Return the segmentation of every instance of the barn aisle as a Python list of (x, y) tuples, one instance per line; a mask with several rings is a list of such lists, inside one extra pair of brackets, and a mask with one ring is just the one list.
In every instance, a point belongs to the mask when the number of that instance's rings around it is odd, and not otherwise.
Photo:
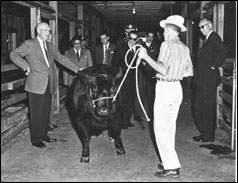
[[(211, 154), (209, 149), (205, 148), (199, 147), (202, 143), (192, 142), (192, 136), (199, 134), (195, 127), (190, 110), (191, 104), (190, 99), (184, 99), (183, 103), (181, 107), (177, 123), (176, 147), (182, 167), (181, 172), (181, 177), (177, 179), (169, 178), (158, 178), (153, 175), (156, 171), (156, 167), (158, 163), (156, 152), (151, 139), (149, 123), (145, 122), (140, 123), (134, 122), (135, 127), (122, 131), (122, 138), (126, 152), (126, 155), (117, 156), (114, 149), (114, 143), (109, 141), (106, 133), (92, 139), (90, 144), (91, 150), (91, 159), (89, 164), (80, 164), (81, 144), (75, 132), (71, 126), (66, 110), (63, 108), (60, 114), (55, 115), (53, 120), (59, 127), (48, 135), (59, 140), (55, 143), (47, 144), (46, 149), (38, 149), (30, 145), (29, 129), (25, 130), (23, 135), (20, 135), (10, 149), (1, 155), (1, 181), (6, 182), (15, 181), (19, 182), (32, 181), (51, 181), (60, 182), (65, 181), (69, 182), (74, 181), (84, 182), (91, 181), (98, 181), (105, 182), (110, 181), (135, 182), (133, 181), (142, 182), (187, 181), (226, 182), (235, 181), (235, 161), (232, 156), (216, 155)], [(220, 137), (224, 134), (219, 130), (217, 130), (216, 140), (213, 144), (229, 145), (224, 137)]]

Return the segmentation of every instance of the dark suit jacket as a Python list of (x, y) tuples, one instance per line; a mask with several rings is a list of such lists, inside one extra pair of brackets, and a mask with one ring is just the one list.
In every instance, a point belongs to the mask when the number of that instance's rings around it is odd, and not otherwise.
[(10, 57), (13, 62), (19, 67), (23, 70), (24, 70), (29, 67), (30, 68), (30, 72), (26, 79), (25, 88), (26, 91), (33, 93), (40, 94), (44, 94), (46, 90), (49, 79), (51, 90), (52, 93), (53, 91), (53, 81), (54, 83), (53, 76), (53, 64), (54, 60), (58, 61), (58, 62), (74, 72), (77, 72), (78, 66), (71, 62), (71, 60), (60, 54), (60, 52), (56, 50), (55, 46), (51, 43), (47, 43), (47, 48), (49, 56), (49, 69), (44, 58), (43, 52), (40, 46), (40, 44), (37, 38), (27, 40), (24, 42), (18, 47), (10, 53)]
[[(196, 67), (194, 78), (195, 84), (199, 85), (204, 84), (213, 84), (218, 85), (220, 82), (220, 77), (219, 68), (222, 64), (228, 52), (226, 48), (222, 42), (220, 37), (217, 33), (213, 31), (205, 42), (203, 46), (198, 50), (197, 55), (197, 69)], [(212, 65), (215, 69), (216, 70), (211, 69)]]
[[(105, 45), (101, 44), (97, 46), (96, 49), (95, 58), (96, 60), (96, 64), (103, 64), (104, 56), (104, 51), (103, 46)], [(107, 58), (108, 65), (110, 65), (111, 67), (112, 59), (114, 54), (115, 48), (116, 50), (116, 45), (112, 43), (109, 43)]]
[[(159, 49), (160, 49), (158, 44), (154, 42), (153, 41), (149, 47), (146, 44), (146, 42), (143, 42), (141, 45), (147, 50), (147, 54), (155, 61), (157, 61), (159, 53)], [(145, 64), (143, 68), (146, 72), (147, 75), (151, 76), (155, 76), (156, 72), (147, 62), (144, 62)]]
[[(118, 46), (117, 47), (115, 51), (115, 53), (112, 60), (112, 66), (115, 67), (121, 67), (125, 73), (125, 70), (126, 72), (127, 67), (125, 63), (125, 57), (126, 53), (129, 49), (129, 47), (128, 43), (124, 43)], [(127, 56), (128, 65), (129, 64), (130, 64), (134, 55), (135, 54), (130, 51)], [(135, 59), (133, 66), (137, 65), (136, 64), (136, 61)], [(132, 73), (132, 71), (131, 69), (129, 73)]]

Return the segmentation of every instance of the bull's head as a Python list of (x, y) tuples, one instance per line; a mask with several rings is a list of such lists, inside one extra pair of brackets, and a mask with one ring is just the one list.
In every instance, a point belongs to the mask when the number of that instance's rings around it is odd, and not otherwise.
[(112, 74), (113, 73), (99, 72), (97, 73), (92, 75), (88, 74), (84, 74), (81, 78), (83, 78), (84, 83), (88, 86), (87, 88), (88, 97), (91, 108), (93, 108), (97, 116), (104, 117), (108, 116), (113, 107), (112, 101), (113, 97), (115, 94), (120, 80), (122, 76), (122, 72), (119, 68), (119, 71)]

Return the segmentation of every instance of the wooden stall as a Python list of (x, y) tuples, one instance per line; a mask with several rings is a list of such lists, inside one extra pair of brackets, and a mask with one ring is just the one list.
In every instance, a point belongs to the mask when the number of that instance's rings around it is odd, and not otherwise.
[[(9, 57), (10, 52), (22, 43), (26, 39), (34, 38), (36, 34), (35, 28), (37, 24), (43, 21), (48, 23), (52, 31), (52, 42), (61, 52), (63, 54), (66, 48), (65, 46), (66, 38), (68, 43), (75, 34), (85, 34), (88, 38), (88, 47), (93, 51), (97, 44), (97, 37), (101, 29), (100, 22), (107, 22), (106, 26), (107, 30), (114, 32), (110, 26), (110, 22), (95, 9), (80, 1), (77, 2), (57, 1), (1, 1), (1, 76), (5, 76), (1, 78), (1, 151), (5, 151), (5, 144), (22, 132), (25, 129), (29, 126), (27, 96), (24, 90), (25, 74), (23, 71), (13, 64)], [(60, 78), (60, 74), (63, 68), (54, 66), (55, 84), (52, 100), (52, 115), (59, 112), (60, 108), (60, 103), (65, 97), (67, 91)]]

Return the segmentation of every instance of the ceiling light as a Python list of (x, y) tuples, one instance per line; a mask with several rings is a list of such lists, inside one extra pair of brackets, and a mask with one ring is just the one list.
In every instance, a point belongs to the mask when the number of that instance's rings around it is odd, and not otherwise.
[(136, 9), (134, 7), (133, 9), (133, 14), (137, 13), (136, 12)]

